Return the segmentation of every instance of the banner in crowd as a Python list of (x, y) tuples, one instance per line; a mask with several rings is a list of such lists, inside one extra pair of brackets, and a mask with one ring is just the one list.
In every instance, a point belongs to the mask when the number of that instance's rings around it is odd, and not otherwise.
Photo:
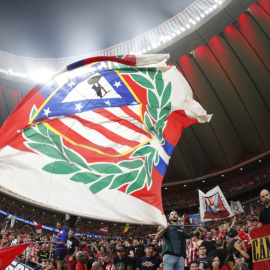
[(206, 224), (201, 222), (201, 218), (200, 214), (193, 214), (191, 215), (192, 214), (188, 215), (189, 220), (192, 226), (193, 225), (197, 225), (195, 226), (191, 228), (196, 229), (197, 229), (197, 226), (199, 226), (201, 224), (202, 226), (206, 226), (204, 225)]
[(270, 224), (260, 227), (256, 227), (252, 230), (250, 234), (252, 247), (252, 251), (253, 267), (254, 270), (269, 269), (270, 269)]
[(230, 201), (231, 207), (230, 205), (233, 215), (238, 215), (236, 214), (244, 213), (243, 207), (242, 206), (240, 202), (239, 201), (233, 202), (235, 201)]
[(250, 214), (253, 215), (254, 213), (254, 207), (252, 203), (250, 205)]
[(42, 233), (42, 223), (39, 223), (38, 225), (38, 223), (34, 221), (36, 232), (40, 234)]
[(0, 169), (0, 187), (37, 204), (53, 209), (57, 209), (80, 216), (111, 221), (167, 225), (163, 209), (161, 195), (161, 185), (172, 154), (184, 128), (194, 123), (210, 121), (211, 115), (207, 115), (199, 103), (194, 100), (191, 88), (176, 67), (165, 64), (170, 55), (153, 55), (89, 58), (70, 65), (58, 73), (47, 83), (34, 87), (16, 107), (0, 130)]
[(216, 187), (207, 192), (206, 194), (199, 190), (200, 213), (201, 221), (204, 222), (211, 221), (217, 219), (222, 219), (224, 218), (233, 216), (233, 214), (231, 209), (228, 203), (219, 186), (216, 186)]
[(184, 225), (186, 222), (188, 218), (188, 216), (185, 212), (181, 217), (178, 218), (178, 222), (180, 225)]
[(128, 231), (129, 233), (130, 225), (131, 224), (126, 224), (123, 231), (122, 231), (121, 235), (123, 235), (127, 233)]
[(13, 228), (15, 224), (15, 220), (16, 220), (15, 216), (11, 215), (10, 215), (6, 218), (10, 220), (10, 228)]
[(27, 247), (30, 243), (25, 243), (11, 247), (4, 248), (0, 249), (0, 259), (1, 257), (0, 264), (0, 270), (3, 270), (11, 264)]
[(108, 233), (108, 231), (109, 227), (107, 226), (100, 228), (98, 232), (99, 234), (103, 234), (107, 235)]

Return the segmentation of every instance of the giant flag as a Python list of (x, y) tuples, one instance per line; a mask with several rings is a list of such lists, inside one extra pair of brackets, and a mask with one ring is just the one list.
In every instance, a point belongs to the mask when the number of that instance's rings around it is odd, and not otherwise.
[(75, 63), (60, 71), (47, 83), (38, 85), (29, 92), (13, 111), (0, 130), (0, 189), (34, 204), (76, 215), (104, 220), (131, 223), (158, 224), (166, 226), (166, 218), (163, 211), (161, 196), (161, 186), (170, 158), (184, 128), (194, 123), (209, 121), (211, 117), (193, 98), (191, 88), (175, 66), (167, 66), (168, 55), (142, 55), (142, 56), (100, 57), (86, 59)]

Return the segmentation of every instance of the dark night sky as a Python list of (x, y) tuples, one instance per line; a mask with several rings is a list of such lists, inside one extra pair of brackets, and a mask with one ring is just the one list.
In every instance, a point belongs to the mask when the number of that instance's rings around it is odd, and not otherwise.
[(0, 50), (21, 56), (55, 58), (72, 56), (86, 54), (94, 51), (101, 50), (130, 39), (160, 25), (165, 21), (178, 14), (190, 5), (195, 0), (11, 0), (13, 1), (3, 0), (0, 7)]

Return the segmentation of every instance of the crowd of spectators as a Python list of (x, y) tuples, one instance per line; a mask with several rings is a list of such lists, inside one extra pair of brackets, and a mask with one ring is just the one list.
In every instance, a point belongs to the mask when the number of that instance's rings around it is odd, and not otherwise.
[[(156, 242), (155, 237), (158, 230), (157, 226), (131, 225), (129, 231), (123, 234), (125, 224), (108, 224), (108, 232), (101, 237), (100, 234), (100, 229), (106, 225), (99, 221), (92, 221), (81, 218), (75, 225), (76, 238), (79, 242), (78, 262), (82, 260), (85, 269), (108, 269), (113, 270), (113, 259), (119, 255), (117, 251), (126, 253), (126, 256), (131, 257), (132, 267), (126, 269), (134, 269), (138, 270), (138, 264), (140, 260), (145, 254), (145, 247), (153, 246), (151, 256), (157, 256), (162, 262), (162, 256), (161, 252), (162, 240)], [(5, 229), (7, 222), (5, 214), (0, 214), (1, 243), (0, 248), (18, 245), (25, 242), (31, 242), (31, 244), (19, 258), (22, 262), (32, 267), (40, 270), (57, 268), (54, 256), (56, 232), (43, 230), (41, 234), (37, 233), (35, 227), (16, 220), (14, 227), (9, 226)], [(207, 232), (212, 231), (214, 240), (222, 239), (222, 247), (229, 249), (228, 241), (224, 224), (228, 223), (238, 234), (243, 228), (243, 226), (247, 226), (247, 234), (257, 225), (262, 205), (258, 204), (252, 213), (249, 207), (244, 208), (245, 212), (237, 215), (233, 218), (212, 221), (206, 223), (203, 229), (203, 233), (197, 234), (197, 238), (187, 241), (186, 258), (186, 265), (188, 268), (191, 261), (197, 257), (191, 251), (195, 244), (191, 241), (207, 241)], [(6, 212), (21, 218), (43, 224), (48, 226), (55, 227), (58, 220), (64, 220), (64, 215), (43, 209), (37, 208), (27, 204), (23, 205), (9, 197), (4, 195), (0, 195), (0, 209)], [(269, 168), (260, 171), (250, 180), (251, 175), (247, 175), (240, 178), (230, 180), (220, 185), (225, 197), (229, 190), (234, 192), (238, 192), (244, 189), (251, 188), (264, 183), (269, 180)], [(196, 202), (198, 197), (195, 191), (181, 194), (181, 199), (177, 200), (171, 196), (170, 200), (182, 203), (187, 206), (191, 203)], [(169, 199), (165, 199), (172, 209), (176, 204), (170, 204)], [(184, 228), (187, 232), (192, 231), (192, 226)], [(45, 259), (41, 259), (41, 254), (47, 254)], [(259, 194), (254, 194), (256, 199), (257, 199)], [(156, 269), (162, 269), (162, 264)], [(252, 269), (251, 263), (247, 269)], [(189, 215), (194, 213), (185, 212)], [(245, 252), (247, 251), (241, 243)], [(106, 268), (109, 264), (110, 268)]]
[[(57, 220), (64, 220), (64, 215), (57, 213), (53, 213), (49, 211), (45, 211), (42, 209), (35, 208), (25, 205), (22, 208), (22, 205), (14, 201), (6, 196), (0, 195), (0, 209), (10, 214), (30, 221), (34, 221), (39, 224), (40, 223), (51, 227), (55, 227)], [(105, 226), (103, 222), (90, 220), (82, 218), (78, 223), (76, 227), (76, 232), (81, 233), (95, 235), (99, 235), (100, 228)], [(138, 225), (131, 225), (132, 229), (126, 234), (131, 237), (132, 237), (138, 234), (142, 235), (146, 235), (151, 234), (156, 232), (156, 228)], [(113, 224), (109, 224), (108, 236), (115, 236), (120, 235), (123, 231), (126, 224)], [(35, 227), (21, 222), (16, 221), (15, 226), (16, 229), (23, 233), (35, 233)], [(0, 214), (0, 224), (5, 224), (5, 220), (6, 216)]]
[[(156, 241), (155, 236), (158, 229), (156, 226), (131, 226), (129, 233), (122, 235), (123, 227), (111, 228), (111, 234), (104, 235), (104, 237), (88, 237), (82, 233), (75, 236), (79, 242), (79, 249), (83, 258), (84, 263), (88, 269), (106, 269), (106, 265), (112, 265), (112, 259), (118, 255), (117, 251), (121, 250), (121, 247), (125, 249), (126, 254), (131, 256), (134, 266), (144, 255), (144, 247), (148, 244), (154, 245), (152, 257), (155, 255), (162, 259), (161, 250), (162, 241)], [(54, 246), (53, 242), (55, 238), (54, 232), (43, 230), (41, 234), (36, 233), (34, 226), (26, 225), (17, 221), (13, 228), (8, 227), (3, 240), (3, 246), (13, 246), (27, 241), (32, 243), (20, 257), (20, 261), (34, 268), (41, 269), (56, 269), (56, 265), (54, 255)], [(249, 232), (256, 226), (259, 214), (262, 206), (258, 205), (252, 214), (247, 208), (245, 212), (234, 217), (216, 221), (208, 222), (203, 229), (204, 233), (201, 233), (199, 237), (201, 240), (206, 241), (207, 235), (207, 231), (217, 230), (213, 237), (216, 241), (219, 235), (221, 240), (226, 241), (225, 233), (221, 230), (224, 223), (229, 222), (238, 234), (241, 230), (243, 224), (247, 223)], [(188, 266), (192, 259), (190, 253), (189, 247), (192, 243), (187, 240), (187, 256), (186, 263)], [(49, 258), (43, 260), (39, 255), (47, 252)], [(2, 234), (5, 223), (1, 214)], [(76, 231), (81, 227), (80, 220), (75, 226)], [(98, 262), (97, 266), (101, 268), (92, 268), (94, 262)], [(11, 201), (11, 209), (17, 209)], [(190, 231), (193, 229), (189, 226), (185, 231)], [(4, 204), (8, 209), (8, 200)], [(30, 217), (33, 217), (33, 212)]]
[[(270, 168), (268, 167), (263, 169), (262, 169), (255, 172), (230, 179), (229, 180), (220, 182), (219, 185), (225, 197), (240, 193), (240, 192), (245, 191), (251, 190), (257, 186), (259, 186), (265, 183), (270, 182)], [(189, 190), (185, 192), (181, 189), (181, 194), (171, 194), (168, 196), (163, 196), (163, 205), (165, 210), (173, 208), (190, 207), (195, 206), (199, 204), (199, 197), (193, 194), (195, 194), (194, 190)], [(206, 187), (201, 189), (204, 192), (206, 192), (217, 185), (213, 186), (206, 185)]]

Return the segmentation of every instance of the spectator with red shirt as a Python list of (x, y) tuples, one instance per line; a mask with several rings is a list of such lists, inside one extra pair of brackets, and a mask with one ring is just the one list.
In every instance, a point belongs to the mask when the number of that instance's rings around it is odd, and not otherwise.
[(7, 244), (9, 240), (9, 238), (7, 234), (6, 235), (5, 233), (4, 238), (3, 240), (1, 239), (3, 242), (2, 243), (2, 247), (6, 247)]
[(30, 261), (36, 263), (37, 263), (35, 259), (36, 257), (36, 255), (39, 251), (39, 247), (38, 243), (33, 243), (35, 244), (31, 245), (30, 256)]
[(191, 238), (193, 243), (197, 245), (198, 247), (202, 244), (203, 240), (201, 239), (200, 238), (201, 232), (200, 231), (196, 233), (195, 233), (193, 237)]
[(105, 270), (115, 270), (113, 263), (113, 259), (111, 255), (110, 254), (106, 254), (104, 258), (105, 261), (107, 265), (106, 266)]
[(218, 225), (218, 231), (217, 235), (218, 239), (222, 239), (222, 241), (225, 237), (226, 230), (225, 232), (224, 227), (222, 223), (219, 227)]
[(107, 252), (105, 247), (103, 246), (101, 246), (99, 247), (100, 253), (96, 255), (96, 259), (98, 263), (99, 262), (102, 267), (105, 268), (106, 268), (107, 263), (105, 262), (104, 258)]
[(249, 225), (248, 227), (247, 222), (245, 222), (242, 224), (242, 228), (240, 232), (238, 233), (237, 238), (243, 243), (243, 247), (245, 251), (248, 251), (251, 246), (251, 239), (249, 235)]
[(87, 244), (86, 240), (83, 239), (80, 243), (79, 247), (79, 251), (83, 251), (84, 250), (89, 251), (90, 249), (87, 245)]
[(211, 230), (213, 234), (213, 240), (216, 241), (218, 240), (218, 234), (217, 236), (218, 230), (217, 228), (215, 228), (211, 229)]
[(76, 254), (76, 259), (77, 261), (76, 266), (76, 270), (87, 270), (86, 262), (86, 258), (83, 252), (82, 251), (78, 251)]
[(196, 244), (192, 241), (190, 240), (192, 239), (186, 239), (186, 252), (185, 265), (185, 269), (188, 269), (189, 267), (190, 262), (197, 259), (198, 258), (197, 251), (198, 253), (198, 248), (197, 244)]

